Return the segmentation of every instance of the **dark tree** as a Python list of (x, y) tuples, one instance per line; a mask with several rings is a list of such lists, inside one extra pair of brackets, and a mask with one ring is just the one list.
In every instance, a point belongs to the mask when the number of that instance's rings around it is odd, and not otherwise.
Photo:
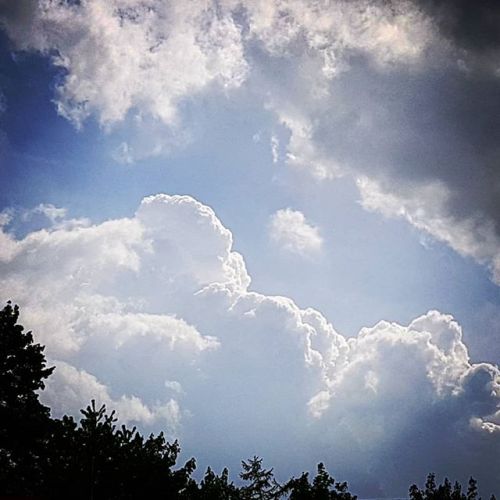
[(328, 473), (323, 463), (317, 465), (317, 473), (311, 485), (308, 478), (308, 473), (303, 473), (298, 479), (293, 478), (284, 486), (284, 491), (289, 494), (290, 500), (304, 500), (308, 499), (317, 500), (356, 500), (356, 496), (351, 495), (348, 490), (348, 486), (346, 482), (336, 482), (334, 478)]
[(209, 466), (203, 478), (200, 482), (199, 487), (193, 479), (186, 489), (184, 498), (191, 500), (238, 500), (242, 499), (240, 491), (233, 483), (229, 481), (229, 476), (228, 469), (224, 468), (220, 476), (215, 474)]
[(409, 491), (409, 496), (410, 500), (423, 500), (424, 496), (416, 484), (414, 484), (410, 486)]
[(117, 430), (114, 412), (108, 414), (104, 405), (97, 409), (94, 400), (83, 412), (79, 427), (71, 417), (65, 417), (55, 423), (51, 449), (47, 462), (45, 495), (53, 498), (118, 499), (153, 498), (157, 497), (173, 499), (183, 498), (184, 493), (191, 481), (190, 477), (195, 468), (195, 462), (192, 458), (180, 469), (172, 470), (181, 451), (177, 441), (171, 444), (166, 441), (162, 433), (157, 436), (151, 435), (146, 440), (135, 428), (129, 429), (123, 426)]
[(446, 479), (445, 477), (443, 484), (439, 486), (437, 492), (437, 496), (438, 498), (442, 498), (451, 499), (452, 489), (452, 487), (450, 482), (447, 477)]
[[(414, 484), (410, 487), (409, 492), (410, 500), (478, 500), (478, 492), (477, 481), (471, 477), (468, 484), (467, 494), (463, 494), (461, 485), (456, 481), (452, 487), (450, 482), (446, 477), (441, 485), (436, 485), (434, 474), (429, 474), (425, 485), (425, 489), (421, 490)], [(492, 496), (493, 500), (495, 498), (493, 494)]]
[(50, 410), (40, 403), (37, 391), (44, 388), (44, 381), (52, 372), (54, 368), (47, 368), (44, 353), (44, 347), (33, 342), (32, 332), (25, 333), (23, 326), (17, 324), (19, 313), (18, 305), (14, 306), (9, 302), (0, 312), (0, 488), (2, 494), (30, 494), (37, 488), (41, 479), (41, 457), (46, 447), (45, 441), (50, 424)]
[(298, 478), (292, 478), (285, 484), (284, 489), (285, 493), (289, 493), (289, 500), (307, 500), (313, 498), (312, 493), (312, 487), (309, 481), (309, 473), (304, 473)]
[(462, 489), (460, 483), (457, 482), (459, 481), (455, 481), (451, 495), (451, 500), (461, 500), (465, 497), (464, 496), (462, 493)]
[(428, 500), (433, 500), (436, 496), (436, 488), (435, 475), (434, 473), (430, 473), (427, 478), (425, 486), (425, 499)]
[(254, 455), (253, 459), (248, 460), (248, 462), (242, 461), (242, 466), (243, 470), (240, 474), (241, 479), (249, 483), (241, 488), (242, 498), (252, 500), (267, 500), (280, 498), (282, 495), (282, 490), (280, 486), (277, 482), (274, 477), (273, 469), (263, 469), (262, 464), (262, 459)]
[(472, 477), (470, 477), (468, 485), (467, 496), (467, 500), (476, 500), (478, 496), (478, 492), (477, 481)]
[(60, 420), (51, 420), (49, 409), (40, 403), (37, 391), (44, 389), (44, 381), (52, 372), (54, 368), (47, 368), (42, 346), (34, 343), (31, 332), (24, 333), (24, 328), (17, 324), (19, 310), (9, 302), (0, 313), (0, 496), (8, 495), (39, 496), (45, 498), (126, 499), (162, 497), (172, 499), (183, 498), (196, 463), (192, 458), (182, 467), (173, 471), (180, 449), (178, 443), (167, 443), (162, 433), (145, 438), (134, 428), (121, 427), (117, 430), (114, 412), (107, 413), (104, 406), (97, 408), (94, 401), (82, 412), (83, 416), (79, 426), (73, 418), (65, 416)]

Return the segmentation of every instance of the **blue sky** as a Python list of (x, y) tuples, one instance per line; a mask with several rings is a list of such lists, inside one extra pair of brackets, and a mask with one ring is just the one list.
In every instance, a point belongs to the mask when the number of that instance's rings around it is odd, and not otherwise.
[[(153, 430), (165, 428), (205, 463), (236, 466), (245, 455), (260, 454), (283, 474), (295, 474), (323, 459), (364, 495), (395, 495), (431, 470), (461, 479), (472, 472), (491, 490), (499, 485), (492, 464), (500, 457), (499, 424), (500, 240), (498, 150), (498, 48), (494, 43), (478, 46), (470, 34), (482, 26), (464, 26), (461, 10), (434, 11), (427, 3), (405, 2), (392, 10), (377, 1), (328, 2), (323, 13), (314, 2), (221, 2), (216, 4), (87, 0), (83, 2), (0, 2), (0, 89), (3, 104), (0, 119), (0, 209), (2, 213), (1, 294), (20, 303), (26, 323), (47, 346), (47, 354), (59, 368), (45, 396), (56, 412), (75, 412), (94, 396), (117, 408), (123, 419)], [(404, 456), (401, 445), (420, 436), (434, 443), (432, 456), (417, 448)], [(381, 456), (390, 463), (379, 478)], [(479, 9), (473, 22), (489, 17)], [(300, 458), (289, 458), (294, 445)]]

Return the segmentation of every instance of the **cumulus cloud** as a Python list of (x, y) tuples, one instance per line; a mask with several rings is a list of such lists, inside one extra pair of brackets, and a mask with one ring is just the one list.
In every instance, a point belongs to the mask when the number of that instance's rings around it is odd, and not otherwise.
[[(362, 455), (375, 462), (382, 448), (389, 457), (398, 449), (404, 451), (397, 463), (385, 459), (376, 469), (382, 475), (386, 467), (404, 469), (413, 463), (417, 474), (425, 475), (425, 467), (435, 470), (443, 470), (442, 461), (448, 461), (459, 474), (466, 475), (468, 469), (475, 468), (474, 474), (483, 465), (476, 467), (466, 461), (462, 463), (450, 454), (462, 457), (467, 455), (468, 449), (479, 436), (472, 437), (470, 429), (480, 430), (483, 435), (499, 432), (498, 421), (499, 369), (491, 365), (470, 363), (460, 328), (451, 316), (432, 311), (412, 322), (407, 327), (383, 321), (372, 328), (363, 328), (356, 338), (349, 340), (349, 359), (331, 378), (328, 389), (310, 402), (311, 411), (323, 419), (330, 433), (340, 435), (339, 439), (355, 465)], [(480, 407), (489, 416), (483, 421), (474, 415)], [(485, 453), (491, 457), (499, 452), (492, 450)], [(426, 456), (426, 464), (421, 464), (421, 455)], [(440, 442), (440, 446), (431, 444), (435, 438)], [(408, 425), (411, 420), (421, 424)]]
[(270, 217), (269, 230), (270, 238), (279, 246), (288, 251), (302, 255), (307, 255), (314, 254), (321, 250), (323, 241), (318, 228), (309, 223), (302, 212), (288, 208), (279, 210)]
[[(289, 132), (289, 142), (282, 145), (288, 165), (309, 170), (315, 177), (325, 180), (344, 175), (367, 179), (381, 197), (397, 200), (409, 222), (492, 269), (494, 282), (499, 280), (498, 244), (500, 223), (497, 137), (499, 128), (498, 37), (500, 15), (497, 2), (437, 2), (426, 0), (389, 2), (369, 0), (317, 2), (313, 0), (254, 1), (226, 0), (213, 4), (205, 2), (112, 1), (58, 2), (50, 0), (25, 0), (13, 2), (0, 1), (0, 22), (17, 49), (36, 51), (49, 56), (62, 73), (54, 99), (59, 112), (79, 127), (91, 115), (108, 129), (131, 115), (132, 136), (121, 141), (112, 155), (119, 162), (130, 163), (151, 155), (163, 154), (190, 141), (188, 127), (182, 125), (182, 106), (204, 92), (214, 96), (242, 86), (269, 109)], [(440, 184), (445, 199), (432, 203), (432, 215), (426, 217), (428, 199), (415, 194), (435, 189)], [(369, 207), (387, 214), (388, 200)]]
[(134, 216), (85, 226), (60, 225), (34, 231), (21, 238), (6, 234), (11, 249), (0, 256), (0, 294), (21, 304), (22, 323), (35, 330), (36, 338), (45, 345), (56, 370), (43, 398), (58, 413), (75, 412), (93, 397), (119, 410), (123, 420), (140, 423), (147, 429), (167, 428), (171, 436), (180, 437), (186, 450), (197, 455), (201, 464), (238, 466), (240, 459), (258, 452), (276, 465), (279, 475), (295, 474), (324, 459), (338, 476), (350, 480), (359, 493), (403, 494), (409, 482), (431, 470), (463, 479), (472, 472), (486, 489), (494, 487), (496, 461), (500, 449), (499, 432), (500, 375), (496, 365), (470, 362), (459, 324), (451, 317), (433, 310), (405, 326), (384, 321), (348, 340), (336, 331), (323, 315), (312, 309), (300, 309), (290, 298), (267, 296), (251, 290), (243, 258), (232, 249), (233, 237), (210, 208), (187, 196), (156, 195), (144, 199)]

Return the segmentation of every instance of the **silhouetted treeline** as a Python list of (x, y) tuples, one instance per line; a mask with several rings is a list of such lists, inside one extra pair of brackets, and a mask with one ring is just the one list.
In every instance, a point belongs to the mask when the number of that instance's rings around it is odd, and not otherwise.
[[(135, 428), (117, 427), (114, 412), (109, 413), (104, 406), (98, 408), (93, 400), (82, 413), (79, 423), (71, 416), (55, 419), (51, 418), (49, 409), (40, 403), (37, 392), (44, 389), (44, 382), (55, 368), (46, 366), (44, 347), (34, 343), (31, 332), (25, 333), (23, 327), (17, 324), (19, 309), (9, 303), (0, 312), (0, 498), (8, 496), (54, 499), (122, 499), (265, 500), (284, 498), (292, 500), (356, 500), (356, 496), (349, 493), (347, 483), (334, 481), (321, 462), (317, 467), (317, 473), (311, 480), (307, 472), (280, 485), (275, 478), (272, 469), (264, 469), (261, 458), (257, 457), (242, 462), (241, 485), (236, 485), (230, 480), (227, 468), (218, 475), (209, 467), (199, 483), (192, 477), (196, 464), (194, 457), (181, 466), (176, 465), (180, 449), (178, 442), (168, 443), (162, 433), (145, 438)], [(434, 475), (430, 474), (422, 491), (414, 484), (410, 489), (410, 500), (477, 500), (477, 483), (471, 478), (466, 494), (456, 482), (454, 486), (446, 479), (442, 485), (436, 485)]]
[[(481, 500), (478, 496), (478, 490), (477, 481), (472, 477), (469, 479), (467, 491), (463, 493), (462, 486), (456, 481), (453, 486), (449, 480), (446, 477), (441, 485), (437, 485), (435, 479), (435, 474), (428, 474), (427, 480), (423, 489), (419, 489), (417, 485), (413, 484), (409, 490), (410, 500)], [(491, 495), (490, 500), (496, 500), (494, 495)]]

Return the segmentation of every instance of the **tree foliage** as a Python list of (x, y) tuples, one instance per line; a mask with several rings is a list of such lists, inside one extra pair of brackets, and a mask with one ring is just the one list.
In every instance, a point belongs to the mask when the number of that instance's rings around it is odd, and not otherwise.
[(23, 326), (17, 324), (20, 309), (9, 302), (0, 312), (0, 484), (4, 485), (7, 493), (11, 493), (11, 485), (26, 485), (24, 493), (30, 493), (30, 483), (35, 489), (41, 479), (40, 458), (45, 448), (46, 437), (50, 424), (49, 409), (40, 403), (37, 391), (44, 388), (44, 381), (52, 372), (54, 368), (47, 368), (42, 345), (34, 343), (32, 333), (24, 331)]
[(186, 499), (199, 500), (242, 500), (242, 494), (240, 489), (234, 485), (234, 483), (229, 481), (229, 473), (227, 468), (224, 468), (220, 475), (216, 475), (210, 467), (208, 467), (204, 476), (199, 485), (193, 479), (185, 490), (184, 496)]
[[(129, 429), (124, 426), (117, 428), (114, 412), (107, 413), (104, 405), (97, 409), (94, 399), (82, 412), (83, 416), (78, 426), (71, 416), (55, 422), (51, 449), (46, 468), (45, 494), (54, 494), (58, 497), (122, 499), (151, 498), (161, 493), (165, 498), (180, 498), (189, 483), (190, 476), (195, 468), (194, 458), (190, 460), (182, 467), (173, 471), (180, 449), (176, 440), (173, 444), (168, 443), (162, 433), (144, 438), (135, 428)], [(74, 495), (75, 486), (78, 493)]]
[(317, 467), (317, 473), (311, 484), (309, 481), (308, 473), (304, 473), (298, 478), (293, 478), (285, 485), (284, 490), (289, 496), (289, 500), (304, 500), (308, 499), (319, 500), (356, 500), (357, 496), (349, 494), (346, 482), (336, 482), (327, 471), (323, 463), (319, 463)]
[(281, 495), (281, 490), (280, 486), (274, 478), (273, 469), (264, 469), (262, 466), (262, 459), (256, 456), (247, 461), (242, 461), (242, 471), (239, 477), (248, 484), (241, 488), (242, 498), (246, 500), (270, 500), (279, 498)]
[(463, 493), (461, 485), (456, 480), (452, 488), (451, 482), (446, 477), (441, 485), (436, 485), (435, 474), (430, 473), (427, 477), (424, 489), (419, 489), (417, 485), (413, 484), (409, 489), (409, 494), (410, 500), (477, 500), (478, 496), (478, 491), (477, 482), (474, 478), (470, 477), (466, 494)]

